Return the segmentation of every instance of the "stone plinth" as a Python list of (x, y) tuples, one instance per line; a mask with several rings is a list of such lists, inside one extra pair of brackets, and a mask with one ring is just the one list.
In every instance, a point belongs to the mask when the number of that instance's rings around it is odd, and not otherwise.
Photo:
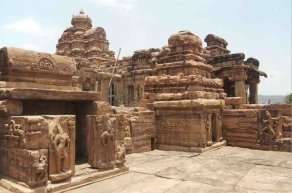
[(193, 100), (171, 101), (160, 101), (154, 102), (154, 107), (156, 111), (156, 120), (157, 140), (158, 148), (162, 147), (164, 149), (169, 150), (173, 150), (192, 151), (199, 152), (204, 151), (203, 149), (216, 143), (222, 141), (221, 124), (220, 109), (225, 103), (221, 100), (206, 100), (202, 99), (200, 100)]

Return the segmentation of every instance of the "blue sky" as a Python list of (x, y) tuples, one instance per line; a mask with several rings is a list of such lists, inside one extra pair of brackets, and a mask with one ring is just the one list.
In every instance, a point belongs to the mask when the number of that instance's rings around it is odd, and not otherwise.
[(259, 94), (274, 94), (285, 95), (291, 91), (291, 0), (40, 0), (0, 0), (0, 47), (11, 46), (53, 53), (55, 52), (55, 46), (64, 29), (70, 26), (72, 15), (78, 13), (82, 8), (91, 18), (94, 26), (100, 26), (105, 28), (110, 45), (110, 49), (116, 52), (122, 47), (122, 56), (131, 55), (134, 50), (154, 47), (159, 48), (167, 44), (167, 40), (170, 35), (180, 30), (186, 29), (191, 31), (203, 40), (208, 33), (216, 34), (226, 39), (229, 43), (228, 48), (233, 53), (245, 53), (246, 58), (251, 57), (259, 59), (261, 70), (267, 72), (269, 78), (262, 78), (259, 88)]

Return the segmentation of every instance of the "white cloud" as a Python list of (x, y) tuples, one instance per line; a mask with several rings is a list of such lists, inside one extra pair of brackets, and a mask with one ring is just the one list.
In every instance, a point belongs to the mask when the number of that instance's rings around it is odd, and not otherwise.
[(31, 18), (25, 18), (11, 23), (9, 24), (7, 24), (2, 27), (3, 29), (19, 31), (25, 33), (32, 34), (30, 35), (44, 36), (46, 35), (46, 31), (43, 29), (41, 27), (36, 21)]
[(23, 44), (20, 46), (21, 48), (35, 51), (40, 51), (41, 50), (39, 46), (29, 43), (24, 43), (26, 44)]
[(131, 10), (133, 7), (133, 0), (86, 0), (86, 1), (99, 5), (110, 7), (116, 7), (121, 8), (127, 11)]

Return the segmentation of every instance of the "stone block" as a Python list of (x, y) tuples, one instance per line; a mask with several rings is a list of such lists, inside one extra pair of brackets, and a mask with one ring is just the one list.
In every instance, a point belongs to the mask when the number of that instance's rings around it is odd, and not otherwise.
[(244, 103), (243, 98), (241, 97), (226, 97), (224, 100), (226, 105), (240, 105)]
[(0, 143), (2, 147), (10, 147), (26, 149), (32, 150), (43, 149), (47, 149), (49, 142), (48, 128), (48, 124), (45, 119), (41, 116), (13, 116), (9, 117), (1, 117), (0, 120), (1, 120), (0, 127), (2, 128), (2, 132), (0, 134)]
[(223, 116), (222, 117), (222, 127), (225, 128), (239, 128), (239, 117)]
[(283, 116), (292, 116), (292, 105), (290, 104), (271, 104), (266, 108), (271, 109), (280, 109), (282, 113)]
[(0, 168), (0, 172), (15, 179), (23, 182), (30, 186), (44, 185), (48, 179), (48, 150), (46, 149), (33, 150), (29, 150), (14, 148), (0, 147), (0, 162), (1, 166)]
[(133, 145), (132, 153), (139, 153), (144, 152), (151, 151), (151, 139), (143, 139), (141, 140), (134, 140), (132, 141)]
[(22, 102), (17, 100), (3, 100), (5, 101), (0, 101), (0, 115), (6, 115), (10, 116), (17, 115), (21, 115), (22, 113), (23, 108), (22, 106)]

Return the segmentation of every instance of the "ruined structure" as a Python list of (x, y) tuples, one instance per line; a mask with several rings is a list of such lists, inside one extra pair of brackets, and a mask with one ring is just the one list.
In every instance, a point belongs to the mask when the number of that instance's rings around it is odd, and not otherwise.
[[(1, 82), (0, 94), (1, 106), (0, 110), (1, 114), (0, 133), (0, 165), (1, 163), (0, 173), (6, 176), (1, 176), (0, 184), (9, 188), (14, 191), (21, 192), (29, 191), (45, 192), (48, 190), (55, 190), (69, 186), (76, 175), (80, 175), (76, 168), (79, 166), (85, 167), (101, 168), (86, 159), (99, 154), (100, 149), (105, 143), (96, 144), (97, 149), (91, 150), (92, 144), (87, 144), (88, 132), (99, 128), (106, 129), (108, 125), (103, 121), (99, 127), (89, 124), (88, 116), (95, 117), (106, 111), (99, 108), (104, 102), (99, 102), (100, 94), (96, 92), (91, 92), (81, 91), (76, 87), (72, 87), (73, 81), (72, 77), (76, 72), (76, 64), (74, 59), (68, 57), (29, 51), (16, 48), (2, 48), (0, 51), (1, 58), (0, 62)], [(121, 154), (115, 150), (116, 142), (114, 136), (115, 129), (118, 134), (117, 127), (112, 129), (110, 148), (104, 148), (102, 152), (103, 160), (111, 159), (111, 168), (113, 173), (126, 170), (128, 168), (123, 167), (125, 157), (119, 156), (116, 161), (115, 154)], [(119, 170), (114, 170), (118, 161)], [(96, 179), (100, 175), (96, 169)], [(123, 136), (117, 137), (121, 142)], [(20, 186), (16, 180), (23, 182)], [(88, 178), (84, 173), (84, 180)], [(101, 136), (96, 134), (95, 139)], [(110, 173), (101, 175), (110, 175)]]
[(168, 43), (165, 47), (138, 50), (131, 56), (115, 61), (114, 52), (110, 51), (105, 31), (102, 27), (93, 28), (89, 17), (82, 10), (78, 15), (74, 15), (71, 22), (73, 26), (66, 29), (58, 42), (56, 55), (31, 51), (15, 48), (1, 48), (0, 56), (0, 184), (14, 192), (44, 192), (57, 191), (103, 177), (128, 170), (125, 157), (126, 153), (138, 153), (155, 149), (166, 150), (202, 152), (228, 145), (266, 150), (283, 151), (292, 151), (291, 125), (291, 105), (257, 105), (257, 85), (260, 81), (260, 76), (268, 77), (265, 73), (259, 70), (259, 61), (253, 58), (245, 59), (244, 53), (230, 54), (227, 41), (220, 37), (210, 34), (205, 39), (207, 47), (203, 47), (202, 40), (190, 31), (180, 31), (168, 37)]
[[(224, 89), (228, 97), (242, 97), (245, 103), (254, 104), (258, 104), (258, 85), (260, 81), (260, 76), (267, 77), (266, 73), (259, 70), (259, 61), (254, 58), (249, 58), (244, 62), (245, 56), (243, 53), (229, 54), (231, 52), (227, 48), (228, 43), (222, 38), (212, 34), (206, 35), (205, 41), (207, 44), (206, 50), (210, 52), (208, 63), (213, 66), (212, 73), (213, 77), (221, 78), (224, 82)], [(248, 93), (249, 88), (249, 95)]]

